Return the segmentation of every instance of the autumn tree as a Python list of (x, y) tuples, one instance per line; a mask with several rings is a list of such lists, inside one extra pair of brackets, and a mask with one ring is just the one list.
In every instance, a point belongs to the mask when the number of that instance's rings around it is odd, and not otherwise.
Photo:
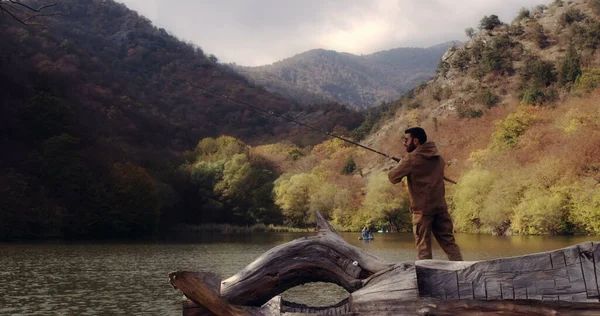
[(411, 226), (411, 221), (409, 207), (409, 201), (408, 196), (404, 188), (400, 188), (390, 183), (386, 174), (382, 172), (375, 175), (370, 178), (367, 186), (365, 199), (362, 205), (363, 212), (367, 212), (370, 223), (379, 227), (388, 227), (393, 231), (409, 231)]

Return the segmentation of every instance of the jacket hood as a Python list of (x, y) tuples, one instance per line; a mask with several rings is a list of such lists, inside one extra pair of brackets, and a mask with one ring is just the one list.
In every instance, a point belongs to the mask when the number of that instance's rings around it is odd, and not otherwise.
[(426, 143), (419, 146), (414, 150), (414, 154), (419, 157), (426, 159), (431, 159), (435, 157), (439, 157), (441, 155), (440, 154), (434, 142), (426, 142)]

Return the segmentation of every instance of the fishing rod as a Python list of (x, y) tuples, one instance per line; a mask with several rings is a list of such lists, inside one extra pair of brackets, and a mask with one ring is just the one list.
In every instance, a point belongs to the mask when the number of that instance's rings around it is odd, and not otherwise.
[(194, 88), (200, 90), (205, 93), (215, 97), (219, 97), (228, 100), (234, 104), (251, 110), (252, 111), (259, 114), (272, 116), (284, 119), (310, 129), (324, 134), (330, 137), (336, 138), (362, 148), (383, 156), (399, 163), (401, 159), (360, 144), (356, 142), (309, 125), (284, 115), (278, 114), (273, 111), (262, 108), (233, 98), (227, 95), (217, 93), (198, 85), (187, 81), (178, 81), (161, 74), (158, 75), (174, 83), (183, 82)]

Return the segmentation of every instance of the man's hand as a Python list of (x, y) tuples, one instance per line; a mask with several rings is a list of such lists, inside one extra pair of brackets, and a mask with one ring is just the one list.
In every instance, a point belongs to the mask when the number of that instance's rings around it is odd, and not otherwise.
[(399, 163), (400, 162), (392, 161), (388, 163), (387, 166), (384, 167), (380, 170), (383, 172), (387, 172), (392, 169), (396, 167)]

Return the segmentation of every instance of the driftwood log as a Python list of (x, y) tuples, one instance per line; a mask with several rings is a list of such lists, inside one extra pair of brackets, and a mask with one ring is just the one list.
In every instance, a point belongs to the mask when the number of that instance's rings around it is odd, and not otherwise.
[[(600, 315), (600, 242), (587, 242), (558, 250), (516, 257), (474, 262), (453, 262), (434, 260), (408, 261), (395, 264), (384, 262), (360, 249), (345, 242), (318, 212), (318, 236), (301, 238), (271, 249), (233, 276), (221, 282), (219, 277), (209, 272), (194, 272), (180, 271), (170, 273), (170, 283), (184, 294), (183, 315), (262, 315), (266, 316), (285, 315), (293, 316), (322, 314), (331, 315), (579, 315)], [(339, 285), (349, 292), (349, 296), (337, 304), (323, 307), (314, 307), (292, 303), (281, 299), (279, 294), (292, 287), (309, 282), (331, 282)]]

